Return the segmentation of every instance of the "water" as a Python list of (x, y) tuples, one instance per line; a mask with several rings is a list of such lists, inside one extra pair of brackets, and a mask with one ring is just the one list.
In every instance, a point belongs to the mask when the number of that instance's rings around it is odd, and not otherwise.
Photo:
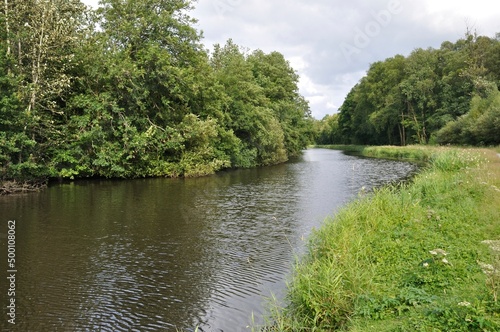
[[(229, 171), (208, 177), (192, 179), (145, 179), (129, 181), (84, 181), (54, 185), (39, 193), (0, 198), (0, 239), (2, 245), (0, 291), (2, 295), (1, 325), (4, 331), (195, 331), (249, 331), (248, 326), (262, 324), (267, 302), (273, 294), (278, 300), (283, 298), (293, 259), (302, 253), (307, 235), (340, 206), (356, 197), (362, 187), (371, 188), (407, 177), (416, 170), (416, 166), (409, 163), (354, 157), (335, 150), (315, 149), (305, 151), (302, 157), (285, 164), (257, 169)], [(16, 326), (7, 323), (7, 289), (7, 221), (16, 219)]]

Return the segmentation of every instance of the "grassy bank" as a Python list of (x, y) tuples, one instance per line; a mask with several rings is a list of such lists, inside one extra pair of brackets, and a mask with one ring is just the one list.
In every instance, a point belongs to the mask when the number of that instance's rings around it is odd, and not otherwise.
[(362, 148), (362, 154), (372, 156), (429, 160), (428, 165), (411, 183), (394, 188), (383, 188), (361, 198), (343, 208), (311, 236), (308, 254), (297, 265), (289, 290), (287, 308), (274, 308), (272, 322), (276, 330), (283, 331), (494, 331), (500, 330), (500, 306), (498, 299), (500, 279), (500, 158), (492, 150), (421, 147), (415, 146), (402, 148), (388, 147)]
[[(348, 152), (352, 152), (358, 154), (368, 157), (395, 159), (413, 161), (420, 161), (425, 162), (429, 161), (434, 157), (440, 154), (441, 152), (453, 150), (454, 148), (435, 146), (412, 145), (403, 147), (395, 146), (375, 146), (353, 145), (317, 145), (316, 148), (326, 148), (340, 150)], [(463, 149), (455, 149), (456, 150), (465, 150)]]

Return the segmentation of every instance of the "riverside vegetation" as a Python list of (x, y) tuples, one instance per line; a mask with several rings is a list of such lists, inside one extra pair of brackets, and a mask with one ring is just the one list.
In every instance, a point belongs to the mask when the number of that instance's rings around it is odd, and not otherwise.
[(385, 187), (368, 194), (360, 194), (359, 198), (346, 206), (314, 232), (310, 239), (308, 254), (297, 263), (287, 298), (288, 304), (285, 308), (273, 307), (271, 325), (278, 331), (498, 331), (500, 327), (500, 304), (498, 300), (500, 284), (500, 158), (493, 150), (419, 146), (399, 147), (359, 147), (349, 147), (370, 156), (425, 160), (428, 165), (409, 183)]
[(263, 166), (284, 162), (315, 140), (319, 144), (383, 144), (440, 143), (488, 145), (499, 144), (500, 116), (500, 35), (492, 38), (467, 32), (464, 38), (454, 42), (444, 41), (440, 49), (417, 49), (406, 58), (400, 55), (372, 64), (365, 77), (351, 91), (337, 113), (319, 121), (312, 120), (308, 104), (298, 91), (299, 77), (280, 52), (246, 51), (229, 40), (225, 45), (215, 45), (211, 51), (203, 49), (202, 32), (195, 29), (196, 20), (188, 15), (195, 2), (191, 0), (102, 0), (96, 10), (85, 7), (79, 0), (5, 0), (0, 7), (0, 193), (32, 189), (52, 178), (71, 179), (88, 177), (131, 178), (153, 176), (202, 176), (227, 168)]
[(210, 174), (225, 168), (250, 167), (280, 163), (297, 154), (312, 141), (312, 126), (309, 105), (298, 92), (298, 75), (280, 52), (246, 51), (229, 40), (225, 45), (215, 45), (211, 53), (203, 48), (201, 32), (195, 29), (196, 20), (188, 15), (195, 1), (185, 0), (101, 0), (97, 10), (87, 8), (78, 0), (5, 0), (0, 8), (0, 188), (5, 192), (31, 189), (51, 178), (70, 179), (88, 177), (129, 178), (152, 176), (198, 176)]
[(329, 115), (315, 123), (317, 144), (401, 145), (434, 143), (464, 145), (500, 145), (500, 93), (498, 89), (500, 82), (500, 32), (493, 38), (483, 36), (467, 31), (465, 37), (455, 42), (446, 41), (442, 43), (440, 48), (416, 49), (408, 56), (399, 55), (371, 64), (365, 76), (353, 87), (336, 114)]

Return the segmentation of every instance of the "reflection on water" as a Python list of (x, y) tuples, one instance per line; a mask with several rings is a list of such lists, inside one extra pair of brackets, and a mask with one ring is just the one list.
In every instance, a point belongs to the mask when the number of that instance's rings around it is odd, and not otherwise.
[[(406, 177), (417, 168), (407, 163), (354, 157), (332, 150), (315, 149), (305, 151), (302, 157), (286, 164), (263, 168), (222, 172), (215, 176), (193, 179), (148, 179), (128, 181), (85, 181), (55, 185), (40, 193), (0, 198), (1, 233), (7, 233), (6, 220), (17, 220), (17, 281), (16, 297), (17, 315), (15, 329), (2, 319), (2, 328), (20, 331), (92, 330), (111, 331), (191, 331), (198, 326), (200, 331), (245, 331), (252, 322), (261, 324), (266, 300), (273, 294), (282, 299), (293, 258), (304, 248), (304, 238), (339, 206), (354, 198), (362, 187), (370, 188)], [(1, 259), (1, 293), (6, 291), (6, 259)], [(5, 238), (0, 236), (3, 257), (7, 257)], [(2, 298), (2, 316), (6, 317), (7, 299)]]

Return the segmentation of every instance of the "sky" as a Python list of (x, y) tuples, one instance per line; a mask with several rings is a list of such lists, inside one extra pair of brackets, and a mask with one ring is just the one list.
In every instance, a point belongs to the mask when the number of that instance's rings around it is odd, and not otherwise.
[[(199, 0), (194, 3), (195, 9), (189, 14), (198, 21), (194, 28), (203, 32), (205, 49), (212, 50), (214, 44), (224, 45), (229, 38), (249, 52), (259, 49), (267, 53), (275, 51), (282, 53), (300, 77), (299, 91), (309, 103), (313, 117), (320, 119), (326, 115), (336, 113), (350, 90), (365, 74), (371, 64), (399, 54), (407, 56), (416, 48), (439, 48), (443, 41), (455, 42), (464, 36), (467, 28), (481, 35), (495, 37), (496, 32), (500, 32), (500, 5), (497, 0), (370, 0)], [(97, 0), (82, 0), (86, 4), (96, 6)]]

